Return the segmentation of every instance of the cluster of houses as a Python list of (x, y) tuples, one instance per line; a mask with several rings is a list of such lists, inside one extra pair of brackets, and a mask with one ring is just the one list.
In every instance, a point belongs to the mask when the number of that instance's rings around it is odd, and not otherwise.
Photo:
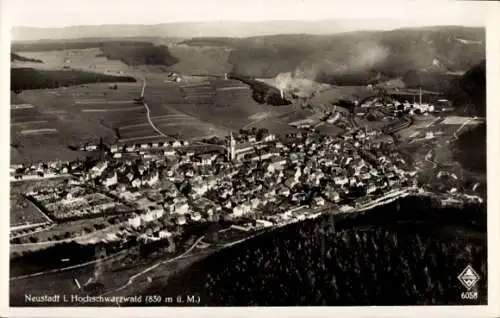
[[(79, 217), (90, 217), (118, 211), (124, 207), (121, 202), (125, 202), (137, 212), (126, 221), (129, 227), (137, 229), (156, 220), (166, 219), (178, 226), (193, 222), (223, 218), (227, 220), (249, 217), (267, 226), (291, 219), (301, 219), (317, 215), (306, 210), (347, 202), (352, 199), (374, 194), (409, 184), (413, 181), (414, 171), (409, 171), (407, 165), (394, 149), (383, 142), (376, 141), (377, 132), (362, 130), (339, 138), (306, 132), (293, 133), (278, 139), (272, 134), (260, 134), (259, 138), (246, 131), (244, 138), (231, 136), (226, 151), (199, 153), (182, 149), (185, 144), (180, 142), (175, 144), (155, 143), (133, 146), (130, 151), (153, 149), (173, 149), (175, 154), (133, 158), (111, 158), (100, 161), (80, 176), (80, 180), (69, 182), (91, 184), (95, 188), (103, 187), (101, 193), (71, 184), (31, 194), (33, 198), (39, 202), (58, 220)], [(167, 238), (171, 233), (161, 227), (153, 236), (148, 234), (149, 239)], [(128, 145), (121, 148), (112, 146), (110, 150), (114, 154), (127, 149)]]
[(67, 185), (59, 187), (30, 192), (29, 196), (35, 200), (38, 204), (42, 206), (53, 219), (60, 221), (72, 219), (92, 217), (99, 215), (105, 215), (111, 212), (127, 211), (126, 207), (115, 200), (101, 193), (94, 192), (78, 186)]
[[(266, 211), (268, 206), (278, 203), (284, 207), (288, 202), (294, 206), (300, 205), (321, 206), (330, 203), (339, 203), (346, 198), (371, 194), (410, 183), (416, 172), (406, 170), (406, 163), (391, 147), (389, 151), (373, 140), (379, 135), (374, 131), (361, 131), (338, 138), (300, 132), (288, 135), (282, 140), (277, 140), (274, 135), (266, 134), (258, 140), (255, 136), (231, 137), (226, 153), (214, 152), (199, 154), (192, 151), (177, 152), (173, 157), (160, 156), (149, 160), (114, 160), (101, 162), (91, 169), (86, 177), (131, 200), (133, 193), (158, 192), (157, 201), (153, 200), (166, 214), (175, 216), (177, 224), (185, 224), (187, 215), (189, 220), (197, 221), (209, 218), (215, 213), (230, 219)], [(161, 145), (151, 144), (156, 147)]]
[(424, 103), (420, 100), (418, 101), (414, 101), (411, 103), (406, 100), (402, 102), (395, 99), (391, 99), (390, 101), (382, 100), (379, 98), (366, 99), (360, 106), (360, 109), (358, 115), (362, 116), (368, 113), (370, 109), (377, 109), (386, 114), (390, 114), (397, 117), (401, 114), (408, 114), (412, 115), (417, 114), (424, 114), (442, 111), (446, 110), (450, 107), (444, 107), (450, 103), (445, 99), (438, 100), (438, 104)]
[(70, 171), (71, 167), (71, 163), (62, 161), (52, 161), (50, 162), (42, 162), (28, 165), (24, 164), (14, 164), (10, 166), (10, 177), (11, 181), (22, 180), (40, 179), (54, 177), (62, 174), (66, 174)]

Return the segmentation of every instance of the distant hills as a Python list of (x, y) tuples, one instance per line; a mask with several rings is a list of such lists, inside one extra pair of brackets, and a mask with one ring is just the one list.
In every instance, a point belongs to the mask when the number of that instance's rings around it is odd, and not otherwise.
[[(307, 79), (334, 85), (365, 86), (369, 84), (398, 83), (398, 87), (416, 88), (449, 93), (456, 101), (481, 104), (485, 94), (476, 84), (480, 83), (481, 63), (485, 58), (485, 28), (450, 26), (440, 26), (420, 28), (408, 28), (385, 31), (362, 31), (328, 34), (320, 34), (329, 30), (341, 31), (355, 28), (354, 24), (343, 21), (298, 22), (284, 22), (246, 23), (237, 22), (169, 24), (153, 26), (116, 26), (76, 27), (59, 29), (52, 40), (30, 42), (14, 42), (11, 49), (16, 52), (44, 51), (93, 48), (100, 48), (103, 56), (115, 60), (120, 60), (129, 65), (154, 64), (163, 66), (164, 71), (174, 71), (182, 74), (213, 75), (221, 76), (225, 73), (248, 78), (273, 78), (283, 73), (291, 73), (293, 77)], [(246, 34), (235, 30), (220, 31), (232, 25), (237, 26), (255, 27), (249, 34), (268, 30), (285, 34), (245, 37), (205, 36), (211, 34)], [(77, 34), (94, 37), (78, 40), (60, 38)], [(294, 30), (303, 30), (314, 34), (286, 34)], [(106, 38), (106, 36), (126, 34), (126, 38)], [(38, 30), (48, 35), (52, 29)], [(139, 36), (151, 30), (144, 39)], [(475, 71), (476, 64), (480, 68)]]
[[(273, 77), (282, 72), (295, 72), (302, 76), (316, 76), (323, 82), (337, 83), (346, 80), (354, 84), (359, 81), (361, 85), (373, 78), (391, 78), (411, 75), (411, 73), (432, 74), (454, 74), (466, 71), (485, 58), (485, 36), (484, 29), (478, 28), (448, 27), (438, 27), (419, 29), (403, 29), (388, 31), (357, 32), (323, 36), (305, 35), (285, 35), (239, 39), (219, 40), (220, 44), (233, 48), (229, 61), (234, 65), (233, 72), (239, 74), (258, 77)], [(195, 39), (184, 42), (193, 45), (213, 45), (215, 39)], [(412, 85), (420, 84), (412, 80)], [(467, 42), (460, 41), (467, 38)]]
[(112, 25), (78, 26), (59, 28), (14, 27), (11, 32), (13, 41), (31, 41), (43, 39), (64, 39), (106, 37), (110, 38), (127, 37), (173, 37), (177, 38), (210, 37), (240, 37), (261, 36), (275, 34), (295, 34), (299, 33), (312, 34), (331, 34), (345, 32), (357, 31), (368, 27), (374, 30), (386, 30), (400, 26), (401, 22), (385, 19), (360, 20), (352, 19), (338, 19), (334, 20), (306, 21), (270, 21), (248, 22), (234, 21), (196, 22), (168, 23), (152, 25)]

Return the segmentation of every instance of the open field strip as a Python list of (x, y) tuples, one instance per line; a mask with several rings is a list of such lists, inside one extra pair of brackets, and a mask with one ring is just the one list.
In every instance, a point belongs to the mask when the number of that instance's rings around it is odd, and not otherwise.
[(443, 118), (439, 117), (437, 119), (431, 122), (424, 127), (427, 128), (428, 128), (432, 126)]
[(64, 110), (41, 110), (40, 113), (45, 114), (68, 114), (68, 111)]
[(215, 88), (210, 86), (203, 86), (205, 87), (181, 88), (180, 87), (180, 91), (183, 92), (189, 93), (206, 92), (210, 92), (215, 90)]
[(452, 116), (448, 116), (442, 123), (442, 124), (449, 125), (456, 125), (469, 124), (473, 124), (474, 121), (476, 121), (476, 118), (472, 117), (466, 117)]
[(96, 99), (97, 98), (89, 99), (78, 99), (77, 100), (78, 96), (71, 96), (76, 99), (75, 100), (74, 102), (77, 103), (84, 103), (101, 102), (106, 102), (107, 100), (102, 98)]
[(36, 124), (48, 123), (48, 121), (44, 120), (35, 120), (33, 121), (17, 122), (11, 122), (11, 126), (25, 125)]
[(142, 140), (163, 137), (162, 135), (156, 134), (158, 135), (142, 136), (138, 137), (124, 138), (117, 140), (120, 142), (126, 143), (129, 142)]
[(217, 91), (223, 91), (240, 90), (247, 90), (248, 88), (248, 86), (234, 86), (232, 87), (228, 87), (218, 88)]
[[(151, 119), (154, 120), (172, 119), (176, 119), (189, 118), (189, 116), (184, 114), (178, 114), (174, 115), (166, 115), (152, 116)], [(118, 128), (121, 129), (126, 129), (135, 127), (139, 127), (143, 125), (145, 123), (141, 121), (137, 122), (136, 120), (135, 122), (133, 121), (132, 123), (124, 125), (119, 126)]]
[[(167, 127), (182, 126), (191, 125), (191, 123), (181, 122), (175, 122), (173, 123), (160, 123), (159, 126), (163, 127)], [(207, 126), (213, 126), (209, 123), (200, 123), (197, 125), (198, 127), (202, 125)]]
[[(180, 124), (184, 124), (187, 121), (198, 121), (198, 119), (190, 117), (180, 117), (176, 118), (170, 118), (156, 119), (154, 120), (156, 125), (160, 125), (163, 126), (169, 123), (162, 123), (160, 122), (169, 121), (174, 121), (178, 120)], [(137, 128), (139, 127), (150, 126), (150, 122), (145, 122), (141, 123), (124, 126), (119, 127), (120, 130), (123, 130)]]
[(184, 97), (187, 99), (194, 99), (201, 98), (199, 99), (206, 98), (210, 98), (215, 97), (215, 94), (191, 94)]
[(43, 128), (39, 129), (23, 130), (20, 133), (23, 135), (34, 135), (45, 134), (56, 133), (58, 132), (57, 129), (53, 128)]
[(34, 106), (30, 104), (15, 104), (11, 105), (11, 110), (23, 109), (27, 109), (34, 108)]
[(189, 115), (180, 113), (180, 114), (163, 115), (155, 116), (151, 116), (151, 119), (159, 119), (176, 118), (190, 118), (190, 116)]
[(209, 82), (199, 82), (201, 83), (189, 84), (183, 85), (179, 85), (180, 88), (197, 88), (210, 87), (211, 85), (211, 83)]
[(83, 109), (80, 111), (89, 113), (94, 112), (113, 112), (126, 111), (130, 111), (143, 109), (143, 107), (139, 106), (137, 107), (120, 108), (112, 109)]
[(79, 100), (78, 101), (74, 101), (74, 104), (80, 105), (84, 105), (101, 104), (131, 104), (135, 102), (131, 100), (113, 101), (85, 101), (83, 102)]

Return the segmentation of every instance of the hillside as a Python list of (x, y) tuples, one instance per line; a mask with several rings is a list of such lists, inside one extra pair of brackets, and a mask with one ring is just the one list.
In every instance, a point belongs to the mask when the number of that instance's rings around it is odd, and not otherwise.
[(32, 43), (14, 43), (11, 49), (29, 56), (29, 52), (95, 49), (102, 51), (96, 55), (113, 60), (118, 60), (132, 66), (147, 64), (162, 65), (164, 70), (187, 75), (216, 75), (221, 76), (226, 73), (247, 78), (274, 78), (285, 73), (291, 73), (293, 77), (340, 86), (365, 86), (369, 84), (384, 83), (397, 80), (399, 87), (414, 88), (421, 87), (429, 91), (454, 92), (450, 95), (458, 96), (463, 85), (459, 85), (461, 75), (485, 59), (485, 33), (483, 28), (449, 27), (408, 28), (389, 31), (363, 31), (324, 35), (304, 34), (284, 34), (243, 38), (217, 37), (197, 37), (182, 41), (177, 38), (157, 38), (154, 33), (148, 37), (149, 41), (140, 41), (131, 34), (124, 40), (99, 38), (76, 40), (39, 41)]
[(150, 42), (142, 41), (108, 41), (88, 40), (81, 42), (46, 41), (37, 43), (15, 43), (11, 46), (13, 51), (24, 52), (56, 51), (65, 50), (80, 50), (94, 48), (98, 48), (103, 52), (96, 57), (102, 56), (106, 57), (110, 60), (119, 60), (128, 65), (157, 65), (170, 66), (177, 63), (178, 59), (171, 55), (167, 47), (163, 45), (158, 46)]
[(461, 91), (465, 92), (465, 101), (472, 104), (476, 110), (479, 116), (486, 116), (486, 62), (487, 61), (483, 60), (468, 71), (461, 77), (458, 84)]
[[(273, 77), (282, 72), (291, 71), (315, 78), (319, 81), (340, 85), (364, 85), (375, 79), (387, 79), (402, 76), (408, 81), (407, 86), (416, 86), (420, 84), (431, 88), (441, 82), (441, 79), (435, 80), (434, 74), (443, 75), (466, 71), (485, 57), (484, 29), (450, 27), (442, 28), (416, 29), (405, 29), (383, 32), (359, 32), (325, 36), (295, 35), (286, 35), (235, 40), (231, 46), (233, 50), (230, 56), (230, 61), (233, 66), (233, 73), (258, 77)], [(458, 40), (465, 38), (482, 43), (480, 44), (468, 44)], [(196, 38), (193, 43), (200, 45), (202, 40)], [(209, 38), (207, 46), (213, 44), (214, 40)]]
[[(456, 278), (442, 273), (460, 273), (467, 264), (472, 264), (482, 277), (486, 277), (486, 265), (485, 206), (473, 206), (462, 209), (454, 208), (439, 208), (433, 200), (410, 197), (374, 209), (367, 213), (354, 216), (322, 217), (275, 230), (213, 254), (183, 270), (172, 274), (159, 276), (147, 289), (148, 294), (186, 293), (199, 296), (201, 300), (200, 305), (211, 306), (300, 306), (399, 305), (444, 305), (455, 304), (462, 291), (457, 284)], [(478, 283), (478, 293), (485, 295), (486, 283)], [(477, 303), (483, 303), (488, 299), (484, 296)], [(458, 238), (457, 231), (464, 234)]]
[[(195, 22), (168, 23), (152, 25), (109, 25), (87, 26), (77, 26), (56, 28), (13, 27), (12, 32), (12, 40), (17, 41), (30, 41), (44, 39), (100, 38), (135, 37), (176, 37), (185, 39), (195, 37), (241, 37), (260, 36), (274, 34), (295, 34), (301, 32), (311, 34), (328, 34), (360, 30), (360, 25), (358, 21), (351, 19), (338, 19), (334, 20), (306, 21), (267, 21), (251, 22), (233, 21)], [(371, 19), (370, 24), (371, 28), (382, 30), (387, 29), (387, 20), (379, 20)]]
[[(486, 63), (484, 60), (472, 68), (456, 81), (455, 85), (449, 94), (453, 100), (455, 104), (460, 105), (460, 110), (468, 114), (486, 117)], [(486, 122), (469, 130), (462, 134), (454, 144), (454, 157), (461, 163), (463, 167), (471, 171), (484, 175), (486, 174), (487, 150), (486, 137), (487, 135)]]

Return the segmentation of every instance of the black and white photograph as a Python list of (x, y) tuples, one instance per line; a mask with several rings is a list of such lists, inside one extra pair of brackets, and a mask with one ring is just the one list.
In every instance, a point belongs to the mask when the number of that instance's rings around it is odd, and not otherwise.
[(347, 1), (216, 1), (10, 0), (10, 151), (10, 165), (8, 222), (9, 232), (9, 307), (216, 307), (467, 306), (492, 304), (489, 295), (488, 214), (489, 206), (487, 168), (487, 74), (488, 4), (464, 1)]

